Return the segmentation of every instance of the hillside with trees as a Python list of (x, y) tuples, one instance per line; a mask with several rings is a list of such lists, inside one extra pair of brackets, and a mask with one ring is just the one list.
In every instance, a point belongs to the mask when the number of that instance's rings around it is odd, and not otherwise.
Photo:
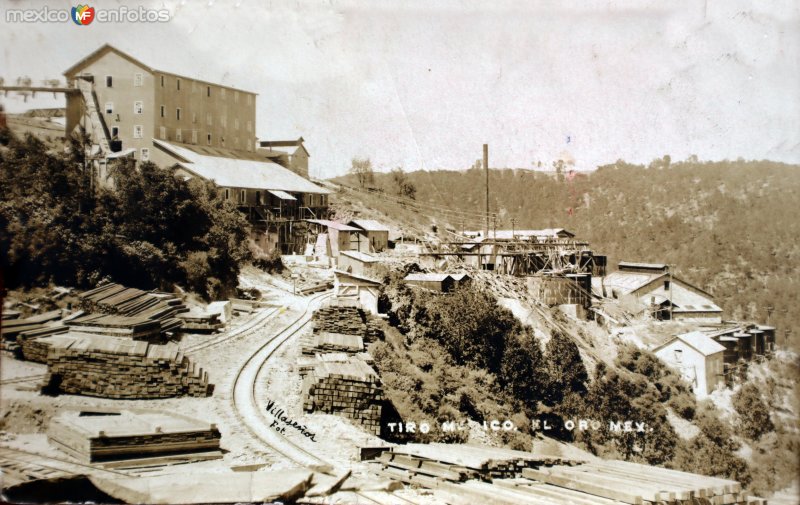
[[(800, 206), (800, 167), (767, 161), (744, 161), (700, 162), (694, 158), (676, 163), (666, 156), (646, 166), (629, 164), (621, 160), (591, 173), (547, 173), (521, 169), (490, 170), (490, 210), (496, 217), (497, 229), (563, 227), (590, 242), (597, 253), (608, 255), (610, 271), (619, 260), (668, 263), (676, 274), (712, 293), (729, 318), (768, 322), (778, 327), (778, 344), (796, 348), (800, 325), (792, 313), (800, 301), (800, 221), (793, 214)], [(450, 230), (482, 229), (485, 192), (485, 171), (474, 168), (464, 171), (420, 171), (404, 173), (403, 183), (414, 187), (414, 200), (404, 199), (393, 174), (375, 173), (372, 185), (396, 201), (402, 201), (449, 223)], [(351, 175), (337, 180), (352, 186), (359, 186)]]
[(247, 241), (250, 225), (230, 202), (225, 202), (213, 184), (197, 180), (186, 181), (151, 163), (143, 163), (135, 169), (130, 163), (121, 162), (112, 167), (117, 189), (111, 190), (93, 187), (81, 149), (73, 148), (69, 154), (48, 152), (46, 146), (32, 136), (18, 140), (5, 130), (0, 141), (0, 246), (4, 285), (8, 288), (37, 286), (51, 283), (88, 289), (105, 279), (144, 289), (172, 289), (176, 284), (210, 299), (232, 292), (237, 285), (240, 266), (251, 256)]

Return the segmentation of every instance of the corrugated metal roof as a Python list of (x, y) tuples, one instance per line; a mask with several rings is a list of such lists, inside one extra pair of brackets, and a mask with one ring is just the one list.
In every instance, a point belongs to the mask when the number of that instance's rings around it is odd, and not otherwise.
[(202, 178), (214, 181), (217, 185), (226, 187), (273, 190), (301, 193), (327, 194), (331, 192), (311, 182), (283, 167), (265, 159), (244, 159), (221, 156), (223, 150), (215, 149), (205, 149), (209, 154), (201, 154), (200, 148), (194, 149), (159, 140), (153, 138), (153, 144), (176, 157), (176, 165)]
[(360, 231), (358, 228), (352, 227), (342, 223), (334, 222), (336, 221), (313, 219), (308, 219), (305, 221), (309, 222), (322, 225), (332, 229), (335, 229), (339, 231)]
[(629, 268), (650, 269), (655, 270), (659, 270), (663, 271), (666, 270), (667, 266), (666, 264), (654, 263), (644, 263), (634, 262), (620, 261), (618, 264), (618, 269)]
[(390, 231), (388, 227), (375, 220), (360, 220), (351, 220), (349, 224), (356, 226), (363, 229), (367, 231)]
[(449, 274), (441, 273), (414, 273), (406, 276), (403, 280), (410, 281), (433, 282), (441, 282), (445, 280), (449, 277)]
[(296, 200), (296, 198), (290, 194), (280, 190), (268, 190), (270, 191), (268, 192), (282, 200)]
[(379, 260), (375, 257), (369, 254), (363, 252), (352, 250), (347, 251), (341, 251), (339, 255), (344, 255), (358, 260), (364, 262), (378, 262)]
[(725, 347), (715, 341), (705, 334), (699, 331), (694, 331), (689, 333), (678, 335), (670, 339), (666, 342), (653, 350), (654, 352), (665, 347), (675, 340), (677, 339), (682, 341), (696, 350), (705, 356), (709, 356), (725, 350)]

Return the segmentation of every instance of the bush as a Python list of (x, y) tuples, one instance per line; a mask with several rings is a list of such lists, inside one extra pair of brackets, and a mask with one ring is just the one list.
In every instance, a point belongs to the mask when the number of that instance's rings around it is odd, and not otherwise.
[(739, 416), (739, 427), (742, 433), (750, 439), (756, 441), (765, 434), (774, 430), (774, 426), (771, 420), (769, 411), (767, 406), (762, 400), (758, 387), (751, 383), (745, 383), (734, 395), (732, 399), (733, 406)]

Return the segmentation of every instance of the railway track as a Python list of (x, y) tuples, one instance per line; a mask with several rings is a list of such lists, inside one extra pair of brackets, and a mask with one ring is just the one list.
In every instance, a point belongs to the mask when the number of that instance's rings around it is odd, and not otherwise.
[(32, 375), (20, 377), (13, 378), (0, 381), (0, 385), (13, 384), (23, 383), (28, 382), (39, 381), (43, 380), (46, 376), (45, 374), (38, 374), (36, 375)]
[(264, 323), (275, 315), (286, 309), (286, 305), (282, 307), (276, 307), (270, 310), (265, 311), (241, 326), (230, 331), (217, 336), (216, 338), (183, 348), (182, 352), (187, 353), (191, 353), (217, 346), (236, 338), (248, 336), (259, 329)]
[[(287, 340), (299, 332), (309, 321), (316, 304), (332, 295), (326, 292), (312, 296), (304, 312), (256, 350), (238, 370), (232, 386), (231, 400), (233, 404), (235, 415), (252, 436), (262, 444), (293, 462), (306, 467), (332, 467), (331, 463), (312, 453), (269, 427), (270, 420), (263, 402), (258, 400), (257, 387), (268, 367), (269, 361)], [(352, 493), (368, 502), (380, 505), (395, 504), (399, 501), (415, 505), (415, 502), (391, 493), (358, 491)]]
[(98, 467), (62, 458), (54, 457), (34, 452), (6, 447), (0, 447), (0, 468), (5, 479), (12, 483), (17, 483), (37, 479), (44, 479), (62, 477), (71, 475), (94, 474), (100, 474), (121, 477), (129, 477), (133, 474)]

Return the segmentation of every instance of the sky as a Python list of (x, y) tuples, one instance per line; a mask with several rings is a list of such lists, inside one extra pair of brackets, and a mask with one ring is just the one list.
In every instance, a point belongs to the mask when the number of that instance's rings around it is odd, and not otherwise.
[[(377, 170), (466, 169), (482, 156), (482, 144), (489, 144), (490, 167), (531, 168), (540, 162), (549, 167), (555, 159), (573, 159), (577, 169), (589, 170), (619, 159), (643, 164), (667, 154), (677, 161), (695, 155), (704, 160), (746, 158), (800, 163), (800, 2), (777, 0), (773, 2), (711, 1), (418, 1), (161, 1), (107, 0), (92, 7), (168, 9), (171, 20), (159, 23), (14, 23), (0, 17), (0, 74), (8, 84), (24, 74), (36, 80), (61, 78), (64, 70), (106, 42), (155, 68), (257, 92), (257, 136), (263, 140), (305, 138), (312, 177), (330, 177), (346, 173), (354, 157), (369, 158)], [(63, 99), (44, 97), (25, 103), (12, 94), (0, 99), (8, 111), (63, 105)], [(70, 9), (74, 4), (56, 0), (28, 2), (0, 0), (2, 10), (28, 8)]]

